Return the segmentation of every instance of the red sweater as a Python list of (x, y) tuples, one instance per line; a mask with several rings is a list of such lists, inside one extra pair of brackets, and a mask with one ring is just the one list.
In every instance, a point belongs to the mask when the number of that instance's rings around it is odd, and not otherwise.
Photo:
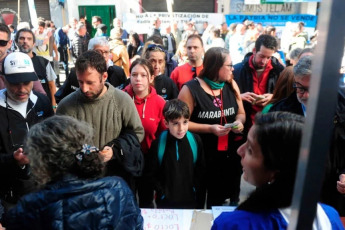
[(132, 97), (140, 118), (145, 131), (145, 135), (143, 140), (141, 143), (142, 150), (144, 154), (148, 153), (152, 142), (159, 136), (162, 131), (166, 129), (164, 122), (163, 109), (165, 104), (165, 100), (157, 94), (155, 89), (151, 85), (150, 90), (150, 94), (144, 98), (139, 98), (135, 96), (131, 85), (129, 85), (123, 90), (126, 92)]
[[(192, 70), (192, 66), (188, 63), (187, 62), (186, 64), (176, 67), (173, 72), (172, 72), (170, 77), (175, 83), (178, 87), (178, 88), (180, 91), (184, 83), (188, 82), (188, 81), (193, 79), (194, 72)], [(197, 77), (203, 68), (203, 65), (196, 67), (196, 71)]]
[[(253, 92), (258, 95), (262, 95), (267, 93), (267, 85), (269, 72), (273, 69), (273, 67), (271, 63), (271, 60), (268, 61), (263, 72), (259, 78), (257, 75), (257, 73), (255, 68), (253, 64), (253, 59), (254, 55), (252, 55), (249, 59), (249, 65), (252, 70), (253, 78)], [(255, 117), (256, 113), (261, 112), (263, 108), (262, 106), (253, 105), (252, 107), (252, 111), (251, 118), (253, 122)]]

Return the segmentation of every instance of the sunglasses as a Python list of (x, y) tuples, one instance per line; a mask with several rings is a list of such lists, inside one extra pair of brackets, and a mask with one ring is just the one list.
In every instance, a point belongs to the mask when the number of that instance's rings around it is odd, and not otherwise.
[(7, 45), (9, 41), (10, 40), (5, 41), (7, 40), (0, 40), (0, 46), (3, 47)]
[(153, 50), (157, 50), (163, 52), (165, 52), (164, 48), (160, 45), (153, 44), (149, 44), (151, 45), (148, 45), (147, 50), (152, 51)]

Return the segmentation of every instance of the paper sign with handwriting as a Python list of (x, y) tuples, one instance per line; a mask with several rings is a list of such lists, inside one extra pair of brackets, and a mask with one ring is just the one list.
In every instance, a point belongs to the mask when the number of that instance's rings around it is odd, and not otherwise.
[(141, 213), (144, 219), (144, 230), (184, 230), (190, 228), (193, 210), (163, 209), (141, 209)]

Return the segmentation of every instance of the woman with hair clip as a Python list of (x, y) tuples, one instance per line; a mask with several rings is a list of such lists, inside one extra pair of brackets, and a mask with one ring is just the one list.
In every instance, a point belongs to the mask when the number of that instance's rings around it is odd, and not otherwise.
[(241, 169), (239, 156), (236, 153), (237, 147), (240, 145), (239, 140), (243, 136), (236, 135), (242, 132), (245, 119), (245, 114), (238, 86), (234, 80), (232, 74), (233, 66), (229, 51), (223, 48), (215, 47), (208, 50), (205, 55), (203, 63), (204, 68), (196, 78), (186, 83), (182, 88), (178, 98), (188, 104), (191, 115), (189, 125), (189, 130), (199, 134), (203, 142), (208, 144), (204, 145), (206, 164), (206, 179), (208, 196), (207, 199), (207, 207), (219, 205), (223, 205), (226, 199), (230, 198), (230, 205), (237, 205), (239, 200)]
[[(132, 97), (145, 131), (145, 135), (143, 140), (141, 143), (142, 150), (145, 159), (153, 141), (158, 137), (162, 131), (166, 129), (164, 121), (163, 110), (165, 104), (165, 100), (157, 94), (155, 88), (152, 86), (154, 78), (154, 71), (152, 66), (148, 60), (144, 59), (137, 59), (132, 64), (130, 70), (130, 84), (123, 90), (126, 92)], [(144, 177), (138, 178), (138, 191), (140, 207), (153, 208), (153, 188), (150, 187)]]
[[(257, 187), (247, 200), (240, 204), (235, 211), (221, 214), (214, 222), (212, 230), (252, 229), (261, 230), (271, 230), (287, 229), (291, 210), (290, 206), (292, 201), (295, 180), (302, 134), (304, 127), (304, 119), (302, 116), (285, 112), (273, 112), (266, 114), (257, 114), (255, 118), (255, 123), (249, 131), (247, 141), (238, 150), (238, 154), (241, 158), (241, 162), (243, 169), (243, 176), (244, 180)], [(317, 211), (312, 230), (321, 229), (344, 229), (341, 222), (338, 214), (332, 207), (322, 204), (317, 204)], [(306, 230), (311, 228), (305, 226)]]
[(121, 229), (143, 229), (143, 220), (131, 190), (120, 177), (106, 177), (99, 179), (103, 173), (104, 165), (97, 148), (89, 145), (92, 141), (93, 133), (90, 126), (71, 117), (65, 116), (54, 116), (32, 127), (23, 148), (29, 157), (32, 174), (43, 187), (41, 191), (24, 196), (18, 203), (17, 206), (8, 212), (3, 223), (6, 229)]

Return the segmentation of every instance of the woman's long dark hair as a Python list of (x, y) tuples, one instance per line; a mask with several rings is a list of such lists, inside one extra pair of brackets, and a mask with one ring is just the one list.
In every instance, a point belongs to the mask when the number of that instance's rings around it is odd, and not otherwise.
[(127, 50), (129, 55), (129, 59), (133, 58), (136, 54), (137, 56), (138, 49), (140, 46), (140, 42), (141, 44), (138, 33), (132, 32), (131, 31), (130, 36), (132, 36), (135, 41), (135, 44), (137, 45), (134, 46), (129, 43)]
[(208, 78), (208, 79), (213, 81), (217, 81), (219, 77), (219, 71), (222, 67), (223, 66), (227, 56), (228, 55), (230, 54), (228, 50), (224, 48), (216, 47), (215, 47), (208, 49), (207, 52), (206, 51), (203, 62), (203, 68), (200, 73), (199, 76)]
[[(219, 77), (219, 71), (223, 66), (225, 62), (227, 56), (230, 54), (228, 49), (217, 47), (213, 47), (209, 49), (208, 50), (205, 54), (203, 62), (203, 68), (197, 77), (201, 78), (205, 77), (212, 81), (217, 81)], [(233, 79), (232, 79), (227, 83), (229, 83), (231, 87), (230, 86), (231, 89), (234, 93), (237, 99), (239, 96), (234, 89), (232, 83)]]
[(257, 114), (255, 118), (254, 134), (261, 149), (264, 159), (263, 163), (266, 169), (274, 171), (277, 171), (274, 182), (258, 187), (250, 196), (246, 201), (239, 205), (238, 210), (244, 210), (256, 212), (269, 211), (290, 206), (293, 194), (299, 151), (304, 123), (304, 117), (294, 114), (286, 112), (274, 112), (266, 114)]

